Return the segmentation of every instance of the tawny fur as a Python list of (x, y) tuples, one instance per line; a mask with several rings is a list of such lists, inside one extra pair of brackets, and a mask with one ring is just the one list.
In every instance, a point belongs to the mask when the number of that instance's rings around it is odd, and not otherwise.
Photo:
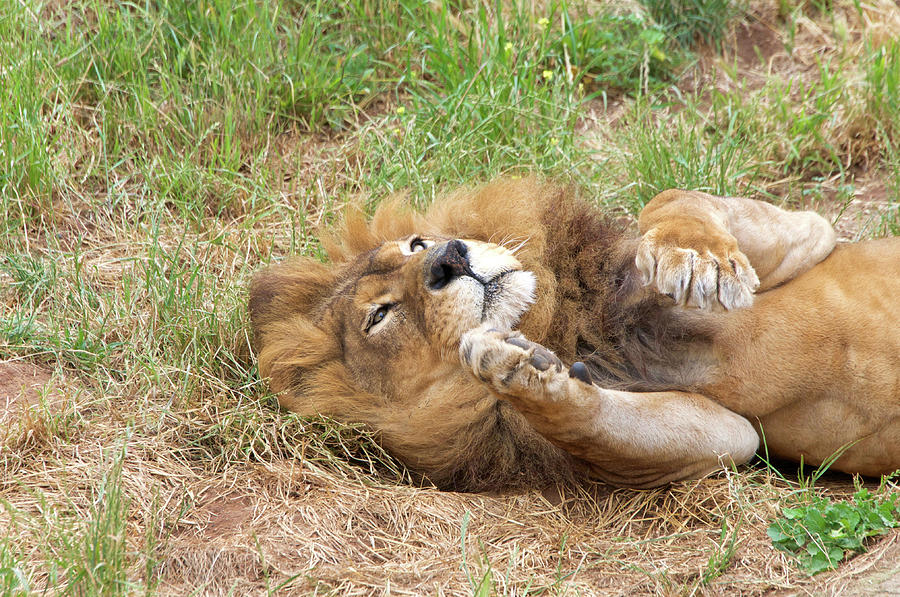
[[(732, 446), (742, 462), (751, 456), (757, 440), (749, 423), (778, 432), (768, 440), (783, 455), (819, 463), (849, 438), (878, 438), (891, 446), (885, 454), (869, 439), (850, 449), (835, 467), (874, 475), (900, 463), (899, 433), (879, 415), (894, 416), (900, 396), (898, 335), (875, 325), (861, 334), (855, 309), (870, 309), (869, 320), (890, 312), (898, 277), (884, 273), (900, 259), (900, 242), (834, 251), (834, 231), (816, 214), (787, 212), (760, 202), (679, 191), (662, 192), (641, 213), (641, 239), (634, 238), (563, 186), (528, 178), (501, 180), (476, 189), (464, 189), (435, 202), (423, 215), (410, 209), (401, 198), (383, 201), (371, 219), (351, 210), (334, 233), (323, 240), (331, 263), (295, 258), (258, 273), (251, 286), (250, 310), (261, 370), (284, 407), (302, 414), (320, 414), (370, 425), (390, 452), (443, 489), (494, 491), (542, 485), (588, 472), (623, 485), (649, 486), (714, 470), (719, 445)], [(355, 341), (348, 306), (364, 289), (376, 251), (405, 236), (428, 235), (504, 244), (537, 279), (536, 299), (517, 325), (518, 333), (554, 352), (563, 362), (584, 361), (596, 385), (574, 386), (565, 404), (503, 394), (503, 370), (491, 385), (461, 365), (458, 355), (428, 344), (371, 346)], [(883, 381), (841, 374), (841, 358), (876, 364)], [(846, 336), (829, 365), (815, 375), (817, 354), (834, 335), (836, 325)], [(847, 271), (863, 281), (833, 303), (830, 289)], [(843, 407), (866, 415), (854, 428), (834, 424)], [(507, 344), (482, 334), (477, 342), (518, 361)], [(804, 313), (809, 303), (827, 302), (831, 308), (812, 319)], [(843, 387), (865, 395), (834, 407)], [(877, 300), (866, 294), (865, 279), (879, 284)], [(816, 340), (808, 345), (784, 341), (785, 334)], [(721, 442), (705, 421), (729, 435)], [(627, 421), (624, 428), (603, 428), (613, 420)], [(703, 277), (711, 274), (721, 287), (704, 285)], [(757, 287), (769, 289), (750, 308)], [(820, 434), (821, 424), (834, 432)]]
[[(389, 449), (408, 465), (442, 487), (474, 491), (497, 490), (540, 485), (570, 477), (579, 464), (532, 430), (520, 414), (466, 377), (444, 399), (455, 402), (468, 393), (485, 403), (474, 420), (470, 411), (447, 413), (441, 404), (432, 404), (423, 418), (426, 429), (391, 420), (390, 407), (381, 397), (361, 392), (353, 386), (340, 359), (339, 338), (335, 330), (320, 328), (322, 303), (339, 287), (353, 279), (352, 260), (386, 241), (412, 234), (431, 233), (494, 242), (513, 248), (524, 267), (537, 275), (538, 296), (518, 327), (529, 337), (548, 346), (563, 358), (574, 359), (579, 339), (596, 347), (597, 363), (604, 363), (614, 375), (622, 375), (623, 364), (615, 339), (628, 326), (632, 308), (642, 309), (641, 305), (616, 306), (616, 288), (637, 281), (623, 278), (632, 267), (633, 253), (622, 247), (622, 230), (574, 198), (573, 189), (530, 178), (499, 181), (480, 188), (461, 190), (436, 202), (424, 215), (413, 212), (403, 200), (384, 200), (370, 219), (357, 211), (349, 212), (333, 234), (323, 239), (331, 264), (325, 265), (308, 258), (297, 258), (270, 268), (252, 282), (250, 306), (258, 351), (260, 373), (280, 395), (282, 406), (302, 414), (322, 414), (344, 420), (365, 422), (379, 431), (393, 431)], [(449, 443), (436, 443), (431, 434), (452, 437)], [(600, 307), (584, 309), (583, 304)]]

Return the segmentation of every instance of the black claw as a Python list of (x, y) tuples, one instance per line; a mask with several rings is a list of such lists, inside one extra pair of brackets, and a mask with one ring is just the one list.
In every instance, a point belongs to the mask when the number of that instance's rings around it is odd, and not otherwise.
[(533, 367), (539, 371), (544, 371), (548, 370), (553, 363), (548, 354), (536, 351), (531, 357), (530, 362)]
[(541, 346), (536, 346), (531, 361), (532, 366), (541, 371), (547, 371), (551, 366), (555, 366), (557, 370), (562, 370), (563, 366), (559, 358), (553, 353)]
[(592, 384), (592, 380), (589, 371), (583, 362), (575, 362), (569, 370), (569, 376), (587, 384)]
[(532, 344), (530, 342), (522, 338), (516, 337), (511, 337), (504, 340), (508, 343), (523, 349), (524, 350), (528, 350)]

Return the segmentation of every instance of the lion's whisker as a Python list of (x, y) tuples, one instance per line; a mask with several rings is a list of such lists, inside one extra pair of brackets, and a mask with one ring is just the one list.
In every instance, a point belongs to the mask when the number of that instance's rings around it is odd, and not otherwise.
[(507, 247), (513, 255), (517, 254), (528, 242), (530, 239), (526, 238), (518, 243), (516, 246), (511, 248)]
[[(514, 255), (530, 241), (530, 237), (525, 237), (523, 240), (513, 236), (506, 236), (496, 242), (492, 237), (489, 241), (504, 247)], [(514, 242), (516, 244), (512, 246)]]

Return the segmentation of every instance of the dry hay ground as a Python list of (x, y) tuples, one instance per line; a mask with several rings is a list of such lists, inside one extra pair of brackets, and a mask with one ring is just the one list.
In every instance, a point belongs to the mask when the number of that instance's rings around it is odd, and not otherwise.
[[(22, 381), (18, 394), (34, 401), (33, 378), (43, 379), (60, 398), (51, 408), (67, 428), (48, 434), (46, 415), (23, 419), (8, 436), (3, 491), (6, 507), (2, 518), (19, 536), (20, 560), (35, 565), (33, 583), (54, 586), (52, 560), (63, 562), (73, 553), (100, 561), (119, 551), (129, 559), (124, 578), (149, 581), (161, 595), (206, 594), (407, 594), (470, 595), (477, 586), (490, 586), (497, 594), (764, 594), (774, 589), (841, 589), (850, 581), (845, 570), (810, 581), (783, 555), (773, 550), (765, 529), (793, 489), (761, 465), (652, 491), (617, 490), (599, 485), (506, 496), (453, 494), (400, 483), (373, 446), (343, 447), (356, 464), (328, 459), (308, 437), (322, 428), (283, 421), (270, 405), (247, 404), (229, 408), (229, 412), (175, 410), (153, 428), (127, 420), (140, 406), (99, 400), (69, 384), (54, 383), (46, 372), (3, 362), (4, 389), (8, 391), (16, 374)], [(253, 424), (270, 453), (220, 467), (211, 454), (229, 449), (215, 443), (240, 443), (239, 438), (202, 438), (224, 417), (241, 416), (237, 408), (260, 410)], [(892, 535), (852, 562), (853, 571), (875, 565), (897, 538)], [(850, 493), (850, 481), (838, 475), (824, 483), (836, 497)]]
[[(254, 422), (263, 427), (265, 440), (285, 452), (217, 470), (197, 452), (187, 427), (217, 415), (211, 411), (177, 414), (154, 430), (122, 419), (136, 407), (97, 400), (74, 388), (53, 384), (48, 373), (9, 362), (1, 364), (5, 392), (16, 385), (10, 380), (19, 375), (18, 395), (35, 400), (34, 377), (43, 380), (63, 399), (52, 408), (70, 423), (64, 433), (47, 434), (41, 415), (23, 420), (6, 439), (16, 461), (6, 456), (4, 519), (31, 549), (19, 557), (35, 564), (53, 554), (63, 562), (70, 548), (86, 557), (101, 555), (72, 539), (85, 529), (74, 528), (69, 515), (112, 536), (135, 561), (126, 577), (149, 575), (160, 594), (262, 593), (279, 587), (284, 593), (468, 595), (487, 577), (498, 594), (651, 594), (690, 591), (759, 594), (776, 587), (797, 587), (807, 583), (785, 557), (774, 552), (764, 531), (788, 488), (764, 469), (722, 473), (712, 478), (652, 491), (626, 491), (595, 485), (567, 489), (564, 496), (550, 490), (511, 496), (458, 495), (389, 482), (390, 471), (372, 477), (361, 464), (366, 458), (355, 452), (357, 467), (304, 454), (304, 429), (278, 422), (275, 413), (265, 413)], [(122, 506), (110, 502), (111, 477), (123, 495), (127, 521), (122, 528), (107, 519)], [(54, 585), (45, 567), (34, 579)], [(835, 480), (836, 493), (845, 493), (847, 479)], [(371, 466), (380, 467), (376, 452)]]
[[(773, 549), (765, 528), (799, 490), (796, 475), (783, 479), (761, 464), (653, 491), (616, 490), (599, 484), (506, 496), (452, 494), (418, 487), (361, 432), (322, 421), (302, 421), (279, 411), (252, 374), (243, 384), (219, 381), (240, 379), (253, 363), (245, 326), (204, 320), (217, 306), (185, 304), (185, 323), (198, 323), (215, 338), (186, 337), (181, 344), (186, 354), (223, 346), (222, 353), (169, 365), (149, 354), (144, 370), (135, 354), (123, 353), (101, 380), (39, 352), (0, 363), (0, 477), (0, 584), (16, 569), (24, 572), (33, 590), (84, 594), (144, 591), (165, 595), (204, 594), (469, 595), (473, 594), (622, 595), (661, 594), (846, 594), (882, 589), (900, 553), (897, 533), (873, 540), (869, 550), (833, 572), (808, 579), (787, 557)], [(773, 2), (756, 3), (730, 36), (724, 58), (710, 49), (684, 90), (739, 84), (760, 87), (779, 76), (814, 77), (817, 68), (811, 56), (838, 52), (841, 45), (827, 23), (800, 18), (792, 53), (786, 53)], [(81, 266), (95, 289), (118, 289), (117, 280), (145, 264), (146, 239), (120, 232), (144, 216), (126, 211), (98, 215), (71, 197), (52, 208), (61, 245), (83, 246)], [(320, 157), (342, 151), (341, 141), (286, 137), (273, 138), (268, 167), (284, 205), (323, 215), (331, 188), (355, 183), (352, 155), (335, 166)], [(266, 216), (244, 227), (238, 212), (231, 223), (195, 235), (220, 239), (213, 251), (181, 258), (210, 262), (223, 285), (205, 289), (240, 304), (250, 255), (287, 253), (292, 241), (281, 220)], [(839, 180), (768, 180), (769, 191), (800, 198), (797, 188), (817, 187), (808, 204), (835, 217), (845, 239), (878, 234), (872, 226), (891, 205), (879, 170), (867, 170), (862, 160), (852, 196), (835, 199)], [(842, 7), (851, 40), (859, 27), (891, 32), (900, 13), (885, 3), (866, 4), (868, 23)], [(125, 303), (103, 307), (137, 329), (122, 331), (120, 340), (142, 346), (141, 325), (174, 316), (160, 311), (130, 313)], [(162, 258), (193, 241), (174, 223), (155, 232)], [(616, 126), (612, 108), (583, 125), (587, 144), (609, 138)], [(854, 486), (847, 476), (820, 479), (816, 487), (834, 498), (849, 496)], [(101, 143), (88, 129), (66, 149), (77, 169), (80, 149)], [(866, 151), (865, 144), (838, 123), (833, 133), (848, 151)], [(18, 300), (6, 276), (0, 299), (11, 305)], [(48, 239), (25, 234), (32, 251), (46, 250)], [(200, 400), (184, 401), (178, 392), (188, 387)], [(116, 369), (141, 372), (128, 378), (116, 377)], [(126, 189), (140, 180), (121, 180)]]

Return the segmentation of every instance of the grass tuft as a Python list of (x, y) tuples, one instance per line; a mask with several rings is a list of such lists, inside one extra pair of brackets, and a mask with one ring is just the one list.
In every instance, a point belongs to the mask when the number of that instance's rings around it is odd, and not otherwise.
[(31, 583), (25, 570), (20, 561), (21, 557), (17, 552), (15, 545), (7, 539), (0, 540), (0, 592), (10, 597), (19, 597), (31, 594)]
[(719, 96), (720, 105), (709, 120), (700, 120), (691, 112), (663, 115), (654, 114), (647, 106), (638, 105), (630, 115), (622, 136), (624, 144), (622, 155), (623, 167), (627, 180), (634, 181), (627, 193), (631, 208), (636, 211), (660, 191), (669, 188), (682, 188), (700, 190), (720, 195), (738, 195), (751, 186), (764, 164), (759, 162), (756, 141), (742, 118), (743, 110), (734, 108), (730, 98)]
[(699, 41), (711, 44), (717, 44), (723, 39), (731, 23), (741, 12), (740, 2), (733, 0), (679, 0), (672, 2), (657, 0), (640, 0), (654, 20), (665, 28), (671, 36), (681, 45), (687, 47)]

